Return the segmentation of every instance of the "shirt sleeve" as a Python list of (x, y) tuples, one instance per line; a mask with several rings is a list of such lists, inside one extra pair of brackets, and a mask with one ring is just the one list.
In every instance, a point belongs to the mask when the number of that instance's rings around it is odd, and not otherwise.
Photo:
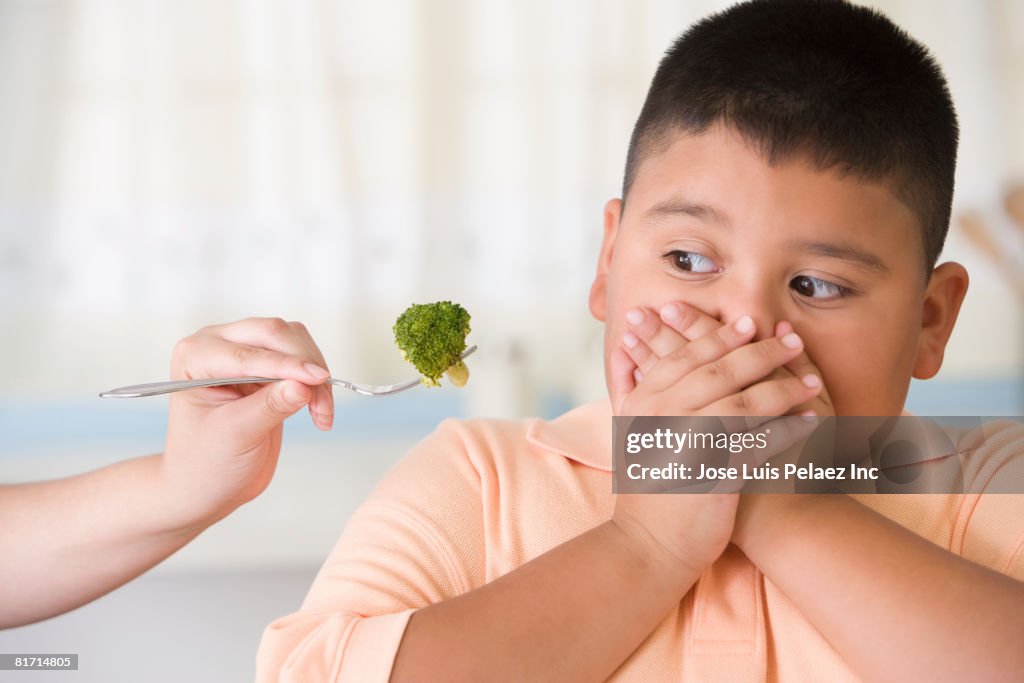
[(388, 473), (353, 516), (317, 576), (300, 610), (270, 624), (263, 634), (257, 657), (257, 681), (309, 682), (387, 681), (409, 618), (416, 609), (460, 595), (484, 583), (483, 518), (479, 474), (469, 459), (459, 420), (446, 420)]
[(961, 551), (964, 557), (1024, 582), (1024, 426), (1014, 422), (1002, 421), (987, 425), (963, 445), (973, 449), (972, 460), (966, 471), (969, 483), (969, 490), (978, 492), (965, 497), (962, 513), (965, 521)]

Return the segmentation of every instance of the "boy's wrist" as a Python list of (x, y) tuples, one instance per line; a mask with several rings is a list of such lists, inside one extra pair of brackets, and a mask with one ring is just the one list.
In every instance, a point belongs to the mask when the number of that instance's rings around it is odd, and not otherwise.
[(681, 599), (704, 570), (706, 566), (697, 566), (693, 563), (672, 553), (640, 524), (627, 520), (614, 518), (605, 523), (611, 533), (621, 540), (633, 558), (643, 567), (648, 570), (650, 580), (642, 582), (653, 586), (666, 585), (679, 594), (673, 599)]
[(787, 527), (791, 525), (794, 515), (798, 515), (814, 504), (809, 500), (817, 497), (809, 494), (742, 494), (739, 505), (732, 538), (732, 542), (750, 557), (756, 556), (764, 546), (771, 546), (772, 540), (780, 533), (786, 533)]

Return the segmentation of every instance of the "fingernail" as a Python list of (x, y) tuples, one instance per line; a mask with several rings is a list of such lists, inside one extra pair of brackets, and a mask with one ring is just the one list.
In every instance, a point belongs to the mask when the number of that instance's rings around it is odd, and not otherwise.
[(802, 344), (802, 341), (799, 336), (795, 333), (789, 333), (782, 337), (781, 341), (784, 346), (794, 349), (800, 348)]
[(315, 422), (320, 429), (324, 431), (329, 430), (333, 422), (333, 417), (334, 416), (314, 411)]
[(636, 382), (641, 382), (644, 376), (642, 372), (639, 368), (638, 368), (634, 370), (633, 375)]
[(801, 413), (799, 415), (804, 421), (809, 422), (813, 421), (816, 417), (816, 413), (812, 410), (808, 410)]
[(629, 323), (634, 325), (638, 325), (643, 322), (644, 316), (642, 311), (638, 309), (630, 309), (626, 314), (626, 318)]
[(636, 346), (639, 340), (637, 336), (628, 332), (623, 335), (623, 342), (627, 347), (632, 348)]
[(304, 367), (306, 371), (317, 379), (324, 379), (329, 376), (329, 372), (325, 369), (312, 363), (305, 363)]
[(677, 305), (671, 303), (664, 306), (660, 309), (660, 314), (663, 320), (668, 321), (674, 321), (680, 319), (680, 312)]
[(820, 378), (816, 375), (812, 374), (808, 374), (801, 378), (802, 383), (809, 388), (816, 388), (821, 386), (821, 382)]
[(752, 318), (749, 316), (742, 316), (734, 325), (734, 329), (741, 334), (745, 334), (748, 333), (754, 329), (754, 324)]

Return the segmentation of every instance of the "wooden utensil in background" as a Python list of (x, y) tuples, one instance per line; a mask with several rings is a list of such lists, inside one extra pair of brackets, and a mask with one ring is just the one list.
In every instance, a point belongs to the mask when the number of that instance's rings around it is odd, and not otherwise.
[[(957, 215), (957, 225), (973, 246), (986, 256), (997, 268), (1003, 278), (1007, 281), (1020, 303), (1024, 306), (1024, 263), (1017, 263), (1013, 256), (1014, 252), (1000, 246), (1004, 237), (986, 223), (979, 211), (969, 209)], [(1010, 188), (1004, 196), (1004, 208), (1019, 235), (1024, 236), (1024, 184), (1016, 184)]]

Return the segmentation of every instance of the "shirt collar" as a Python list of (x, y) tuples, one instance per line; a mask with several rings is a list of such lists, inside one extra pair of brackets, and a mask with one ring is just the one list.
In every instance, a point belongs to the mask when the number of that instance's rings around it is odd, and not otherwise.
[(535, 419), (529, 425), (526, 437), (529, 442), (538, 446), (587, 466), (611, 472), (612, 413), (609, 399), (606, 398), (579, 406), (550, 421)]

